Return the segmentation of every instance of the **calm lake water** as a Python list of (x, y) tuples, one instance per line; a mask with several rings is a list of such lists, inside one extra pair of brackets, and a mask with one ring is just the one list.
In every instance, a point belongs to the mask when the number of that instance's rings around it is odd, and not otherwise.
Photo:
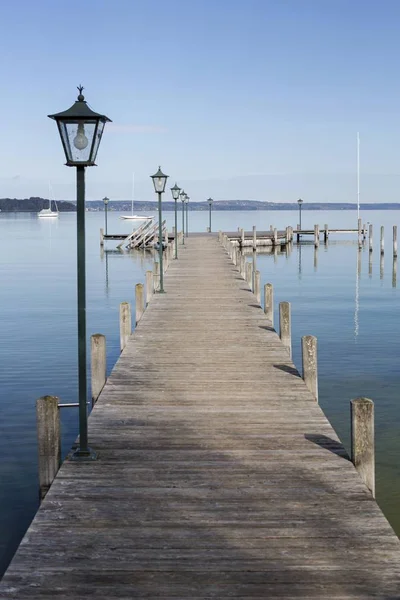
[[(302, 335), (311, 334), (318, 336), (318, 353), (320, 404), (344, 443), (349, 448), (349, 400), (362, 395), (375, 400), (377, 460), (377, 500), (395, 529), (400, 535), (400, 464), (400, 409), (399, 405), (400, 371), (399, 367), (400, 345), (399, 295), (393, 275), (392, 226), (400, 222), (400, 211), (364, 211), (362, 221), (374, 223), (375, 248), (371, 262), (367, 246), (359, 253), (355, 235), (331, 236), (328, 246), (321, 245), (316, 253), (312, 243), (294, 247), (289, 255), (257, 255), (257, 264), (263, 283), (274, 283), (276, 307), (283, 299), (292, 302), (293, 360), (301, 368), (300, 339)], [(64, 402), (77, 402), (76, 265), (76, 214), (62, 214), (56, 221), (39, 219), (33, 214), (1, 214), (0, 219), (0, 329), (1, 333), (0, 406), (0, 575), (4, 571), (38, 506), (37, 457), (35, 411), (35, 400), (44, 394), (56, 395)], [(115, 244), (107, 246), (110, 252), (100, 253), (99, 229), (104, 226), (104, 213), (88, 213), (87, 218), (87, 335), (99, 332), (106, 335), (109, 372), (119, 356), (119, 304), (123, 301), (134, 302), (134, 284), (144, 281), (144, 274), (153, 261), (151, 252), (120, 253), (111, 251)], [(298, 224), (298, 212), (217, 212), (213, 212), (213, 230), (234, 230), (238, 227), (268, 229), (271, 224), (279, 228)], [(303, 228), (326, 223), (332, 228), (356, 227), (356, 214), (352, 211), (302, 211)], [(73, 442), (78, 430), (76, 408), (61, 411), (64, 454)], [(208, 212), (189, 212), (189, 230), (205, 232), (208, 223)], [(108, 232), (128, 232), (132, 226), (120, 219), (120, 213), (108, 212)], [(386, 243), (384, 261), (379, 260), (379, 225), (385, 225)], [(173, 224), (173, 213), (165, 213), (170, 229)]]

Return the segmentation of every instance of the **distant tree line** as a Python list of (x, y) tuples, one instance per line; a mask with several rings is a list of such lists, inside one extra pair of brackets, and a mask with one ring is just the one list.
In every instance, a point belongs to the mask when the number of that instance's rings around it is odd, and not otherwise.
[[(0, 210), (3, 212), (38, 212), (44, 208), (48, 208), (49, 204), (49, 200), (38, 197), (31, 197), (27, 199), (5, 198), (0, 199)], [(76, 205), (67, 201), (57, 201), (57, 207), (60, 212), (71, 212), (76, 211)], [(51, 201), (53, 211), (55, 207), (54, 201)]]

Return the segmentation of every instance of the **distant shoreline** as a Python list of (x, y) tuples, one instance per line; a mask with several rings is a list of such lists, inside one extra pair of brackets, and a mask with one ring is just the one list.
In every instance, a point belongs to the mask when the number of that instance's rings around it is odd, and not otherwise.
[[(250, 211), (254, 212), (263, 211), (299, 211), (298, 203), (280, 203), (244, 200), (222, 200), (213, 202), (212, 212), (237, 211)], [(49, 206), (49, 199), (32, 197), (28, 199), (20, 199), (0, 198), (0, 213), (36, 213)], [(357, 211), (357, 205), (353, 203), (311, 203), (303, 202), (301, 211)], [(364, 211), (369, 210), (400, 210), (400, 203), (360, 203), (360, 210)], [(134, 201), (134, 213), (149, 212), (157, 214), (158, 210), (158, 202), (148, 201)], [(117, 212), (131, 214), (131, 201), (110, 201), (108, 205), (108, 212)], [(209, 212), (209, 206), (207, 202), (200, 202), (190, 201), (188, 205), (189, 212)], [(76, 203), (70, 201), (56, 200), (59, 212), (76, 212)], [(86, 201), (86, 209), (90, 212), (104, 212), (104, 204), (102, 200)], [(163, 200), (163, 210), (167, 212), (175, 210), (175, 203), (170, 200)], [(181, 206), (179, 201), (178, 209), (181, 213)]]

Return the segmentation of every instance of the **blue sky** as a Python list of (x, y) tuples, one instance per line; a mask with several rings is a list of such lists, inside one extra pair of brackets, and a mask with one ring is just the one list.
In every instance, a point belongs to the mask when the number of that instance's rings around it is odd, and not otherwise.
[(75, 199), (75, 172), (66, 167), (55, 124), (45, 115), (66, 109), (75, 101), (77, 84), (84, 84), (86, 98), (93, 109), (106, 114), (114, 121), (105, 130), (97, 161), (98, 165), (87, 172), (87, 198), (130, 199), (134, 172), (136, 199), (153, 199), (150, 175), (160, 166), (196, 200), (241, 198), (286, 202), (302, 197), (306, 201), (356, 201), (356, 132), (361, 132), (361, 201), (400, 201), (400, 157), (399, 132), (400, 88), (398, 70), (400, 43), (400, 2), (396, 0), (73, 0), (4, 0), (0, 4), (1, 96), (0, 197), (49, 196), (49, 180), (57, 199)]

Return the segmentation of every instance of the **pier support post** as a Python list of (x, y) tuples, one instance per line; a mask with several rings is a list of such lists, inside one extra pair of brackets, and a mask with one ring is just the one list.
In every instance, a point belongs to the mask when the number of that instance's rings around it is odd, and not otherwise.
[(91, 337), (91, 377), (92, 407), (96, 402), (106, 382), (106, 339), (104, 335), (100, 334), (93, 334)]
[(398, 252), (397, 233), (397, 225), (394, 225), (393, 228), (393, 258), (397, 258)]
[(371, 492), (373, 497), (375, 497), (375, 459), (374, 436), (374, 405), (373, 401), (367, 398), (362, 397), (351, 400), (351, 459), (362, 480)]
[(362, 221), (360, 217), (358, 220), (358, 247), (361, 248), (362, 248)]
[(144, 287), (142, 283), (138, 283), (135, 287), (135, 321), (136, 325), (137, 325), (141, 318), (143, 314), (144, 310)]
[(53, 396), (45, 396), (40, 398), (36, 402), (37, 433), (38, 439), (38, 458), (39, 480), (39, 487), (40, 501), (44, 498), (50, 487), (58, 471), (61, 461), (61, 443), (60, 424), (58, 402), (58, 398)]
[(246, 262), (245, 257), (242, 253), (240, 259), (240, 273), (242, 278), (245, 279), (246, 277)]
[(246, 280), (250, 288), (251, 290), (252, 288), (252, 263), (250, 262), (246, 262)]
[(266, 315), (267, 319), (271, 320), (271, 326), (274, 327), (274, 299), (273, 284), (267, 282), (264, 286), (264, 311)]
[(308, 335), (301, 338), (302, 344), (302, 363), (303, 379), (308, 389), (312, 394), (318, 403), (318, 383), (317, 360), (317, 338), (314, 336)]
[(261, 304), (261, 275), (260, 271), (256, 270), (255, 272), (254, 285), (254, 293), (258, 304)]
[(364, 222), (363, 227), (363, 243), (365, 242), (366, 238), (366, 234), (367, 230), (366, 228), (366, 224)]
[(244, 248), (244, 243), (245, 239), (244, 230), (242, 227), (240, 230), (241, 243), (241, 247)]
[(314, 247), (317, 248), (319, 247), (319, 225), (315, 224), (317, 225), (314, 225)]
[(100, 246), (103, 247), (104, 245), (104, 229), (102, 228), (100, 228)]
[(131, 308), (129, 302), (122, 302), (120, 305), (120, 348), (122, 352), (125, 347), (130, 336), (132, 331), (131, 316)]
[(156, 291), (159, 289), (160, 281), (159, 262), (154, 262), (153, 269), (153, 275), (154, 287), (154, 291)]
[(381, 255), (384, 254), (384, 226), (381, 226), (380, 231), (380, 253)]
[(327, 244), (328, 242), (329, 235), (329, 231), (328, 224), (325, 224), (324, 227), (324, 243)]
[(154, 282), (153, 271), (148, 270), (147, 272), (146, 270), (146, 306), (148, 305), (154, 293)]
[(257, 247), (257, 239), (256, 226), (253, 226), (253, 250), (255, 251)]
[(277, 228), (274, 228), (273, 233), (273, 243), (274, 247), (277, 247), (278, 243), (278, 233)]
[(283, 344), (287, 348), (290, 358), (292, 353), (291, 334), (291, 306), (289, 302), (279, 302), (279, 322), (280, 338)]
[(369, 226), (369, 252), (372, 252), (373, 250), (373, 226), (371, 223)]

